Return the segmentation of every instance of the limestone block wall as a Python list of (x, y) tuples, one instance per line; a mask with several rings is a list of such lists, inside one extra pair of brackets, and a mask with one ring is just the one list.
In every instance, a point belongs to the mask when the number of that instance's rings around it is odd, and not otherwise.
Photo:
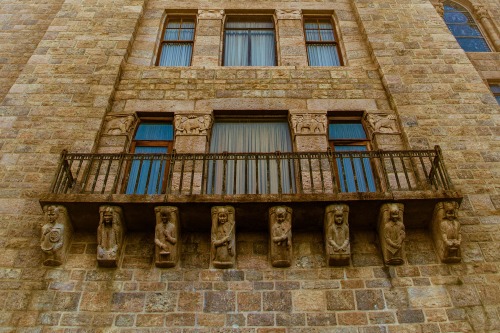
[[(42, 12), (55, 17), (39, 23), (42, 38), (13, 83), (0, 106), (0, 282), (0, 326), (4, 332), (244, 332), (248, 333), (373, 332), (500, 332), (499, 202), (498, 107), (483, 80), (496, 77), (498, 53), (467, 55), (461, 50), (430, 2), (418, 0), (330, 1), (218, 1), (125, 0), (75, 1), (67, 0), (44, 5), (21, 1), (35, 14)], [(375, 135), (373, 144), (378, 148), (428, 148), (441, 144), (452, 180), (465, 197), (459, 213), (463, 235), (463, 262), (451, 265), (439, 263), (429, 230), (407, 229), (403, 266), (384, 266), (376, 230), (351, 230), (352, 264), (343, 268), (327, 268), (321, 232), (294, 231), (292, 266), (282, 270), (269, 265), (268, 233), (236, 233), (237, 260), (235, 270), (209, 270), (210, 235), (203, 232), (183, 231), (180, 265), (172, 270), (155, 268), (153, 232), (126, 234), (123, 254), (116, 269), (98, 268), (96, 260), (96, 233), (75, 232), (65, 264), (56, 268), (43, 267), (39, 243), (42, 214), (37, 199), (48, 190), (61, 149), (77, 152), (122, 152), (128, 141), (99, 135), (115, 115), (134, 115), (141, 112), (164, 114), (208, 114), (218, 109), (247, 111), (284, 110), (291, 114), (360, 111), (395, 115), (402, 135)], [(243, 11), (250, 9), (331, 12), (339, 30), (346, 67), (326, 68), (304, 67), (303, 45), (297, 44), (298, 22), (288, 22), (279, 28), (279, 34), (286, 34), (288, 51), (280, 53), (279, 66), (271, 68), (220, 68), (221, 10)], [(198, 24), (199, 44), (195, 41), (195, 65), (185, 68), (162, 68), (152, 67), (166, 10), (198, 14), (202, 11), (215, 11)], [(327, 138), (323, 135), (306, 143), (294, 142), (299, 149), (324, 148)], [(483, 1), (495, 18), (500, 9), (495, 0)], [(10, 23), (14, 22), (13, 9), (1, 3)], [(186, 142), (177, 146), (180, 151), (194, 148)], [(199, 140), (195, 148), (202, 152), (205, 141)]]

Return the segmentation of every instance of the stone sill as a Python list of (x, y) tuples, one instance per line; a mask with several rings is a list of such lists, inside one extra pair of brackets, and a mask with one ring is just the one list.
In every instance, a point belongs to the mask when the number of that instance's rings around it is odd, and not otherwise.
[(285, 204), (293, 209), (292, 224), (294, 230), (315, 231), (322, 231), (325, 207), (335, 203), (344, 203), (350, 206), (349, 220), (350, 228), (376, 230), (379, 211), (382, 204), (396, 202), (404, 204), (404, 223), (406, 228), (429, 228), (435, 205), (442, 201), (462, 201), (461, 193), (454, 191), (395, 191), (390, 193), (360, 193), (259, 195), (139, 195), (116, 194), (112, 195), (88, 194), (44, 194), (39, 201), (42, 207), (46, 205), (62, 205), (66, 207), (74, 229), (78, 231), (96, 231), (99, 221), (99, 206), (104, 205), (120, 206), (123, 210), (124, 219), (127, 230), (155, 232), (155, 222), (154, 206), (175, 206), (179, 208), (181, 228), (186, 231), (210, 232), (211, 223), (211, 206), (230, 205), (235, 208), (236, 223), (238, 231), (268, 231), (268, 208)]

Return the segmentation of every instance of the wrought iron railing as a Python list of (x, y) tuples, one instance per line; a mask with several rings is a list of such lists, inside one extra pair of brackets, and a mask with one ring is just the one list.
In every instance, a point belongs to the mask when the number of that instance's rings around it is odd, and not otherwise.
[(433, 190), (451, 190), (452, 185), (443, 162), (439, 146), (433, 150), (325, 152), (261, 153), (179, 154), (77, 154), (63, 152), (51, 189), (51, 193), (62, 194), (72, 193), (83, 194), (152, 194), (197, 195), (279, 194), (335, 193), (344, 192), (379, 192)]

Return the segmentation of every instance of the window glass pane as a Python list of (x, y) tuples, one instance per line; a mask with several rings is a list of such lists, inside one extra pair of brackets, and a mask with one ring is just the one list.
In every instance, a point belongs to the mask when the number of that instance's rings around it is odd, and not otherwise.
[(168, 29), (175, 28), (179, 28), (181, 25), (181, 20), (179, 19), (175, 19), (177, 20), (169, 20), (167, 26)]
[[(126, 190), (126, 194), (157, 194), (161, 193), (163, 183), (166, 164), (166, 160), (140, 160), (136, 159), (132, 161), (132, 165), (130, 171)], [(139, 146), (135, 148), (135, 154), (156, 154), (167, 153), (167, 147), (145, 147)]]
[[(336, 159), (340, 188), (342, 192), (375, 192), (376, 188), (370, 162), (368, 158), (362, 158), (356, 157), (350, 158), (346, 157)], [(350, 151), (367, 151), (366, 146), (339, 146), (335, 145), (335, 152)]]
[(340, 66), (340, 61), (338, 55), (336, 46), (325, 44), (308, 44), (307, 48), (309, 63), (310, 66)]
[(366, 135), (364, 129), (361, 123), (329, 123), (329, 138), (334, 140), (341, 139), (347, 139), (366, 140)]
[(467, 52), (489, 52), (490, 50), (484, 39), (480, 38), (457, 38), (457, 40), (461, 47)]
[(320, 41), (320, 34), (318, 30), (306, 30), (306, 41)]
[(500, 93), (500, 85), (490, 85), (490, 88), (493, 93)]
[(274, 25), (272, 21), (270, 19), (268, 20), (258, 20), (254, 21), (236, 20), (228, 20), (226, 23), (226, 29), (274, 29)]
[(449, 30), (453, 33), (453, 35), (457, 37), (462, 36), (482, 37), (481, 33), (477, 27), (478, 26), (466, 25), (450, 25), (448, 26)]
[(500, 95), (496, 95), (498, 96), (495, 96), (497, 102), (500, 106)]
[(324, 41), (335, 41), (333, 30), (321, 30), (320, 32), (321, 36), (321, 40)]
[(444, 18), (446, 23), (467, 23), (469, 20), (467, 16), (462, 13), (458, 12), (445, 12), (444, 14)]
[(141, 123), (135, 135), (134, 140), (141, 141), (168, 141), (173, 140), (173, 125), (164, 123)]
[(159, 62), (159, 66), (189, 66), (190, 64), (192, 52), (192, 43), (168, 43), (163, 45)]

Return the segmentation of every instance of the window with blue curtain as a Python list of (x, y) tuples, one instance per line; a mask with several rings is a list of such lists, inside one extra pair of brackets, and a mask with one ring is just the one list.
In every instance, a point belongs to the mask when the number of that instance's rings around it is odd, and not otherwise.
[(128, 194), (159, 194), (164, 192), (165, 188), (165, 178), (168, 162), (164, 155), (171, 153), (173, 142), (173, 127), (172, 123), (144, 122), (139, 125), (136, 132), (132, 146), (132, 152), (137, 155), (150, 154), (158, 154), (153, 158), (151, 155), (146, 158), (133, 158), (130, 167), (125, 193)]
[[(240, 159), (235, 166), (234, 160), (228, 160), (224, 170), (223, 161), (218, 161), (209, 165), (208, 176), (207, 193), (214, 193), (219, 194), (223, 193), (223, 180), (225, 175), (226, 183), (226, 194), (250, 194), (279, 193), (278, 178), (278, 171), (281, 176), (281, 183), (282, 193), (294, 193), (295, 185), (293, 166), (289, 166), (286, 161), (271, 160), (268, 164), (266, 160), (257, 161), (253, 159), (246, 162)], [(287, 121), (255, 122), (230, 122), (216, 122), (212, 129), (210, 148), (210, 153), (257, 153), (292, 152), (292, 144)], [(268, 173), (270, 182), (268, 191)]]
[(464, 7), (454, 2), (446, 1), (444, 4), (444, 21), (462, 48), (467, 52), (491, 52), (491, 50), (487, 43), (478, 26), (469, 11)]
[(495, 97), (498, 104), (500, 105), (500, 84), (490, 84), (490, 88), (492, 92)]
[[(358, 157), (346, 155), (342, 156), (336, 158), (337, 180), (341, 192), (376, 192), (375, 182), (371, 165), (369, 158), (360, 156)], [(329, 139), (331, 148), (336, 152), (340, 153), (345, 152), (363, 152), (368, 150), (366, 133), (360, 121), (332, 121), (329, 125)]]
[(160, 48), (160, 52), (157, 65), (162, 66), (189, 66), (191, 63), (193, 49), (195, 30), (195, 17), (183, 17), (177, 18), (175, 17), (167, 19)]
[(339, 55), (338, 44), (336, 40), (332, 22), (329, 18), (306, 18), (304, 21), (304, 26), (308, 59), (310, 66), (341, 66), (341, 61)]
[(274, 23), (271, 16), (267, 17), (257, 17), (253, 18), (235, 17), (229, 17), (225, 24), (224, 35), (224, 66), (276, 66), (276, 61), (275, 38)]

